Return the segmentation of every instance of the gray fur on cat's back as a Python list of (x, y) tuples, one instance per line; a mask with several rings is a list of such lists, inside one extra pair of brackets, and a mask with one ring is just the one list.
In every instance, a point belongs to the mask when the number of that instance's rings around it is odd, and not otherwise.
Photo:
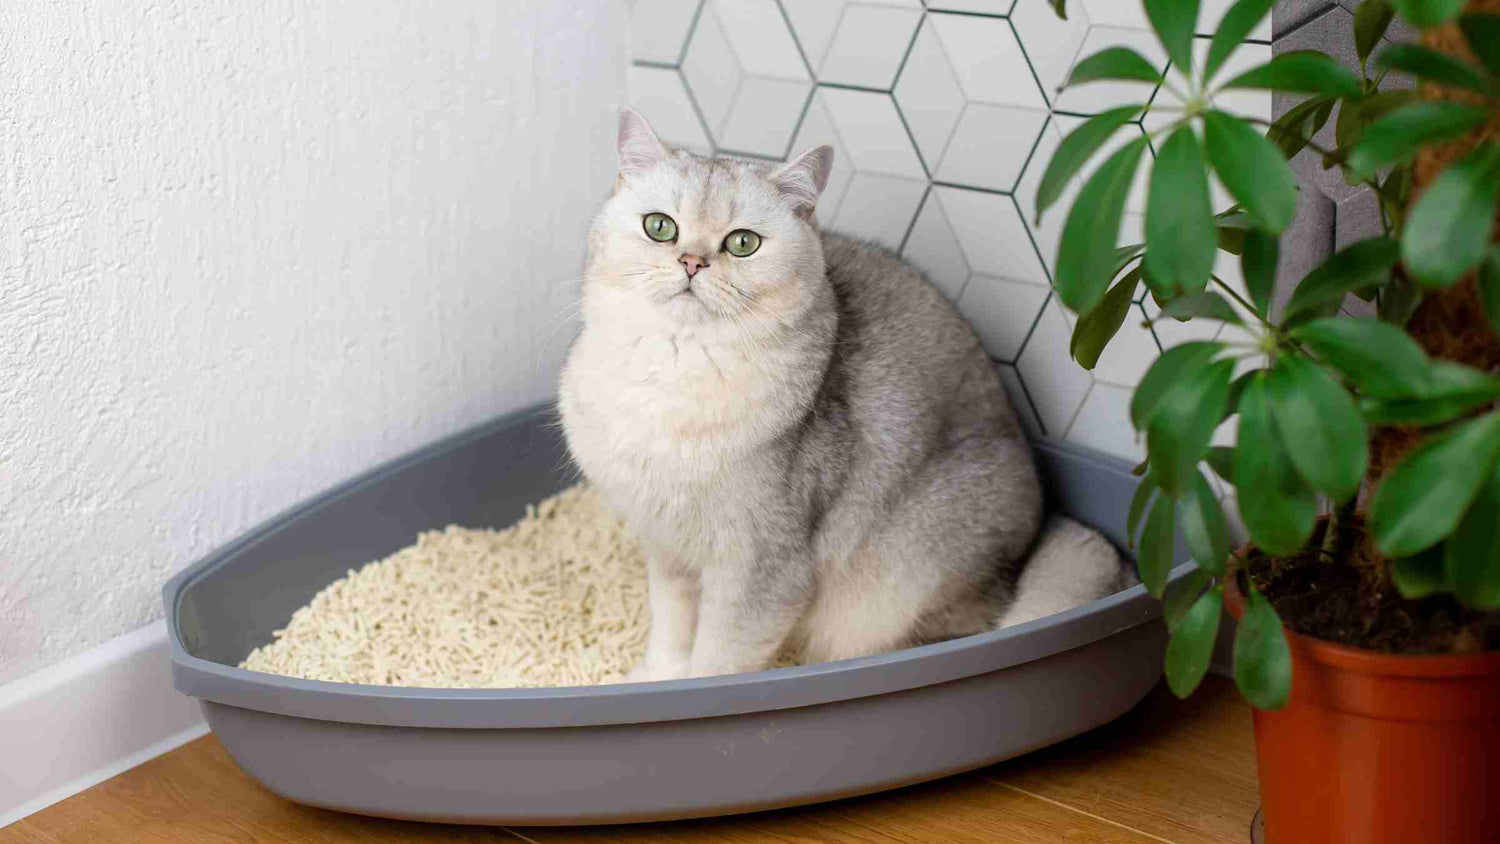
[(834, 233), (822, 234), (828, 281), (834, 291), (838, 317), (835, 346), (811, 411), (788, 439), (790, 485), (806, 503), (807, 527), (823, 559), (843, 557), (864, 540), (884, 543), (882, 557), (899, 583), (905, 570), (937, 567), (946, 571), (949, 586), (933, 596), (915, 638), (924, 641), (987, 630), (1007, 603), (1041, 522), (1042, 495), (1033, 457), (994, 364), (967, 323), (920, 272), (883, 247)]

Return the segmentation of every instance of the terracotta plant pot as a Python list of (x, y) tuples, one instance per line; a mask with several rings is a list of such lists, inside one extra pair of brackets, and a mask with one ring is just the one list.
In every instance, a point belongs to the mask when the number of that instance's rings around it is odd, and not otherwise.
[[(1500, 652), (1466, 656), (1407, 656), (1386, 654), (1328, 643), (1287, 631), (1294, 668), (1291, 698), (1282, 711), (1253, 713), (1266, 840), (1270, 844), (1491, 844), (1500, 841)], [(1244, 606), (1235, 575), (1225, 582), (1225, 603), (1235, 619), (1242, 618)]]

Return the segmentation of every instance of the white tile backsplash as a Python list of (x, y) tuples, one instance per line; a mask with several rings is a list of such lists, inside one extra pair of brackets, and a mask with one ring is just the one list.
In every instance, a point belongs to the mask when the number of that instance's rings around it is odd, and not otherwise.
[(911, 39), (923, 16), (920, 10), (855, 2), (847, 5), (818, 73), (819, 81), (886, 89), (891, 87)]
[[(1134, 459), (1143, 452), (1127, 420), (1130, 391), (1165, 346), (1205, 338), (1245, 341), (1247, 333), (1205, 321), (1140, 324), (1158, 312), (1149, 295), (1135, 306), (1091, 373), (1069, 356), (1073, 318), (1050, 293), (1050, 275), (1068, 211), (1089, 170), (1074, 179), (1040, 225), (1033, 221), (1036, 186), (1064, 134), (1104, 108), (1151, 99), (1155, 88), (1147, 84), (1104, 82), (1058, 92), (1077, 60), (1112, 45), (1130, 46), (1164, 69), (1168, 61), (1136, 0), (1069, 0), (1069, 19), (1058, 20), (1048, 0), (805, 0), (642, 0), (633, 13), (636, 66), (631, 69), (631, 99), (667, 142), (702, 153), (717, 152), (778, 160), (824, 143), (835, 148), (835, 167), (815, 214), (822, 225), (900, 249), (970, 321), (993, 356), (1023, 424), (1029, 429)], [(1143, 158), (1120, 235), (1122, 243), (1141, 240), (1150, 160)], [(1270, 96), (1260, 92), (1229, 92), (1217, 98), (1221, 108), (1258, 117), (1270, 117)], [(1243, 45), (1217, 78), (1221, 80), (1271, 57), (1268, 44)], [(1173, 116), (1154, 113), (1121, 131), (1112, 148), (1165, 125)], [(1234, 0), (1203, 0), (1197, 32), (1207, 36)], [(1241, 290), (1237, 258), (1221, 252), (1215, 272)], [(1195, 61), (1202, 62), (1210, 40), (1195, 38)], [(1233, 441), (1232, 424), (1216, 433), (1215, 442)], [(1231, 201), (1218, 184), (1213, 185), (1218, 208)], [(1269, 20), (1251, 36), (1269, 39)], [(1170, 106), (1174, 97), (1163, 89), (1157, 101)]]

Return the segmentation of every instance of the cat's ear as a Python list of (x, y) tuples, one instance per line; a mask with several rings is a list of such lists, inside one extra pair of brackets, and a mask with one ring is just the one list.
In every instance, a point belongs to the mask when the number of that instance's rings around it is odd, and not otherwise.
[(827, 185), (834, 160), (834, 149), (830, 146), (825, 145), (809, 150), (774, 173), (770, 179), (785, 198), (791, 201), (795, 211), (800, 215), (806, 217), (811, 215), (821, 194)]
[(669, 153), (667, 148), (658, 138), (642, 115), (633, 110), (624, 110), (620, 116), (617, 138), (617, 149), (619, 157), (619, 177), (624, 180), (632, 174), (649, 169), (667, 157)]

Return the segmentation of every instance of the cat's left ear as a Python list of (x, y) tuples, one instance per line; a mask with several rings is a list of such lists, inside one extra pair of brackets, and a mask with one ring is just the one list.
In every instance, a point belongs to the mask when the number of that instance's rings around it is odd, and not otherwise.
[(785, 198), (791, 201), (794, 209), (799, 215), (806, 217), (811, 215), (818, 199), (828, 183), (834, 159), (834, 151), (831, 146), (823, 145), (808, 151), (786, 165), (771, 176), (771, 180)]

